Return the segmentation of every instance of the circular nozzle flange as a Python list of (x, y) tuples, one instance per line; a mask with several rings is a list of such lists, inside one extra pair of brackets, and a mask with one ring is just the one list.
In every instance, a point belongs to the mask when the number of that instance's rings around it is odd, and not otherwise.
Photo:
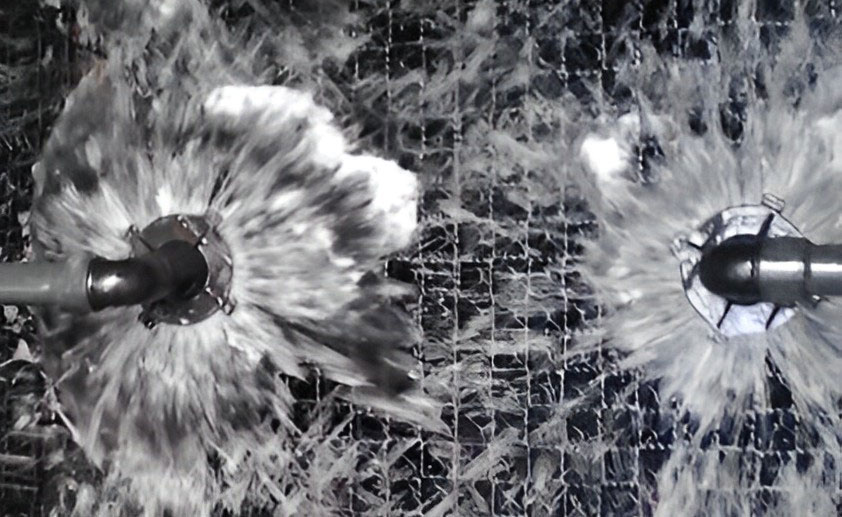
[(788, 220), (779, 213), (785, 204), (779, 198), (766, 194), (762, 204), (731, 207), (719, 213), (688, 234), (677, 237), (673, 242), (672, 251), (680, 261), (680, 272), (686, 296), (696, 312), (720, 333), (728, 337), (766, 332), (788, 321), (795, 313), (795, 308), (778, 306), (767, 302), (748, 304), (733, 303), (707, 289), (702, 281), (700, 267), (702, 256), (718, 248), (721, 243), (735, 236), (754, 236), (765, 231), (765, 237), (803, 237), (800, 231)]
[(230, 250), (212, 224), (215, 219), (212, 214), (200, 215), (184, 215), (178, 214), (159, 218), (140, 231), (132, 225), (127, 232), (135, 256), (143, 255), (157, 249), (166, 243), (175, 240), (186, 242), (199, 250), (207, 263), (208, 273), (206, 283), (188, 297), (170, 297), (144, 306), (139, 319), (150, 329), (160, 323), (187, 325), (203, 321), (221, 309), (228, 315), (234, 310), (235, 305), (230, 295), (230, 286), (232, 275), (232, 262)]

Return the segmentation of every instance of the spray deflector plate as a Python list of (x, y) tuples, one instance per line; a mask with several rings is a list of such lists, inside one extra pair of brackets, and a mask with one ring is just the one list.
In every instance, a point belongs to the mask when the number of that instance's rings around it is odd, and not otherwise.
[(142, 230), (132, 227), (128, 230), (128, 237), (132, 245), (134, 255), (142, 255), (156, 249), (168, 241), (177, 240), (185, 241), (198, 249), (204, 257), (208, 267), (208, 276), (206, 282), (197, 293), (186, 299), (174, 299), (168, 298), (145, 306), (139, 318), (149, 329), (160, 323), (187, 325), (203, 321), (221, 309), (228, 315), (234, 310), (234, 303), (230, 295), (230, 286), (232, 275), (232, 262), (230, 250), (217, 232), (212, 222), (215, 219), (212, 214), (200, 215), (183, 215), (179, 214), (162, 217), (154, 221)]
[(731, 305), (728, 301), (705, 288), (699, 276), (698, 265), (705, 250), (715, 247), (732, 236), (744, 234), (755, 235), (767, 225), (769, 237), (803, 237), (799, 230), (780, 213), (785, 203), (774, 195), (764, 194), (762, 204), (731, 207), (711, 218), (690, 234), (678, 236), (672, 244), (672, 252), (680, 261), (680, 273), (687, 299), (699, 315), (720, 333), (728, 337), (766, 332), (785, 323), (795, 314), (795, 308), (778, 307), (771, 303), (764, 302), (751, 305)]

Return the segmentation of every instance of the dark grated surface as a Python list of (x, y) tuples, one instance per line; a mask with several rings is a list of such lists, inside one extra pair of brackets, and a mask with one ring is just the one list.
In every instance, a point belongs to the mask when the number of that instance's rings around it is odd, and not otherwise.
[[(462, 514), (527, 515), (651, 515), (658, 470), (691, 423), (660, 409), (657, 384), (640, 382), (634, 373), (618, 371), (608, 350), (574, 360), (559, 360), (580, 323), (597, 319), (600, 313), (571, 268), (580, 250), (576, 241), (596, 228), (582, 201), (563, 189), (552, 193), (557, 203), (531, 202), (530, 171), (516, 166), (508, 176), (470, 174), (470, 164), (499, 158), (482, 154), (486, 127), (527, 141), (541, 141), (548, 131), (523, 119), (534, 99), (556, 99), (569, 91), (587, 103), (608, 102), (621, 108), (632, 101), (630, 89), (618, 81), (617, 63), (643, 41), (652, 42), (659, 52), (689, 59), (715, 59), (718, 41), (734, 21), (737, 0), (676, 1), (497, 1), (492, 53), (469, 80), (457, 82), (435, 102), (417, 102), (436, 73), (470, 65), (472, 47), (456, 38), (475, 1), (357, 2), (353, 3), (369, 42), (345, 63), (325, 62), (320, 71), (349, 101), (347, 118), (360, 126), (364, 144), (422, 174), (426, 189), (421, 209), (424, 234), (415, 248), (385, 264), (390, 276), (420, 286), (417, 319), (426, 337), (416, 354), (426, 375), (458, 362), (474, 364), (473, 374), (452, 377), (453, 391), (442, 416), (454, 434), (446, 438), (345, 405), (338, 408), (337, 419), (354, 411), (355, 417), (339, 436), (343, 446), (357, 448), (360, 466), (399, 448), (406, 450), (385, 472), (364, 471), (346, 484), (347, 506), (335, 509), (338, 514), (367, 514), (388, 504), (400, 514), (422, 514), (456, 492)], [(30, 168), (66, 90), (76, 79), (78, 60), (71, 37), (56, 28), (56, 20), (69, 14), (20, 2), (20, 7), (0, 7), (3, 124), (0, 139), (0, 256), (6, 261), (20, 260), (27, 244), (20, 224), (32, 198)], [(52, 478), (61, 474), (89, 476), (81, 470), (45, 468), (50, 451), (72, 449), (47, 415), (36, 431), (14, 431), (15, 421), (39, 400), (45, 383), (35, 366), (19, 361), (0, 367), (0, 515), (41, 515), (50, 509)], [(794, 450), (796, 420), (787, 388), (772, 375), (772, 412), (753, 415), (745, 428), (730, 429), (726, 421), (707, 445), (739, 457), (758, 478), (751, 496), (756, 514), (763, 515), (777, 464), (807, 460)], [(772, 45), (794, 18), (790, 1), (760, 0), (754, 16), (758, 37)], [(534, 433), (562, 402), (573, 399), (605, 373), (597, 397), (564, 421), (558, 437)], [(21, 338), (36, 347), (32, 325), (25, 312), (8, 313), (0, 335), (0, 364), (10, 359)], [(294, 419), (307, 427), (309, 413), (331, 388), (318, 380), (292, 386), (299, 399)], [(813, 28), (840, 29), (839, 0), (812, 0), (805, 3)], [(499, 468), (472, 476), (468, 466), (504, 435), (514, 437)], [(736, 91), (734, 101), (722, 108), (722, 123), (736, 142), (740, 139), (742, 108)], [(708, 27), (698, 39), (687, 28), (696, 9), (702, 11)], [(640, 142), (641, 175), (645, 177), (645, 162), (658, 154), (656, 142)], [(239, 20), (254, 14), (243, 2), (232, 2), (225, 15)], [(526, 344), (529, 331), (545, 336), (555, 352)], [(529, 79), (521, 86), (503, 80), (524, 63)], [(294, 19), (310, 15), (297, 1), (281, 8)], [(546, 281), (558, 288), (539, 301), (532, 287)], [(455, 204), (476, 218), (453, 218), (448, 211)], [(476, 321), (484, 322), (473, 339), (463, 337)], [(591, 449), (595, 440), (608, 445), (599, 455)], [(511, 229), (503, 235), (494, 225)], [(39, 66), (50, 51), (53, 59)], [(471, 501), (478, 496), (488, 507)]]
[[(3, 37), (0, 43), (0, 150), (0, 256), (3, 261), (18, 261), (23, 258), (28, 242), (28, 231), (24, 228), (32, 196), (32, 179), (30, 171), (52, 121), (60, 110), (62, 98), (74, 76), (75, 51), (67, 35), (58, 30), (56, 21), (69, 15), (56, 9), (38, 7), (36, 2), (6, 2), (0, 9), (0, 25)], [(48, 481), (43, 461), (50, 450), (64, 447), (64, 438), (49, 425), (23, 430), (14, 425), (32, 417), (44, 391), (44, 378), (35, 365), (25, 361), (9, 361), (22, 340), (30, 346), (35, 346), (35, 329), (26, 308), (5, 307), (0, 328), (0, 454), (0, 515), (42, 515)], [(43, 424), (50, 424), (45, 417)]]

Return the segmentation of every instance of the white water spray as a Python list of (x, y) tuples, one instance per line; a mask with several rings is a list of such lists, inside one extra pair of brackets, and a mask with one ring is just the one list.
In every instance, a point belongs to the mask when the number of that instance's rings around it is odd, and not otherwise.
[(372, 407), (388, 407), (392, 414), (436, 428), (434, 405), (411, 389), (409, 348), (416, 339), (410, 317), (391, 303), (410, 290), (371, 274), (384, 256), (408, 244), (415, 231), (417, 183), (414, 175), (387, 160), (354, 152), (328, 110), (316, 104), (311, 94), (265, 83), (270, 68), (257, 54), (263, 42), (242, 42), (209, 15), (202, 1), (89, 3), (84, 10), (104, 33), (105, 60), (97, 63), (70, 96), (34, 171), (37, 194), (32, 219), (35, 252), (42, 261), (95, 255), (111, 259), (125, 259), (132, 251), (126, 231), (175, 213), (208, 217), (231, 251), (233, 313), (222, 311), (193, 326), (159, 325), (150, 331), (138, 319), (138, 308), (114, 309), (84, 316), (47, 309), (41, 315), (45, 367), (55, 381), (67, 423), (89, 459), (102, 470), (105, 480), (96, 498), (83, 489), (73, 510), (76, 514), (208, 515), (213, 511), (275, 505), (285, 514), (322, 513), (321, 507), (340, 507), (329, 484), (333, 477), (316, 478), (301, 470), (301, 457), (314, 464), (354, 464), (297, 427), (289, 418), (293, 398), (283, 378), (306, 378), (316, 369), (326, 378), (358, 389), (344, 394), (347, 399), (362, 398)]
[[(760, 487), (759, 473), (748, 471), (740, 461), (724, 461), (720, 453), (704, 445), (726, 420), (737, 429), (757, 424), (751, 420), (770, 411), (769, 376), (779, 374), (791, 391), (799, 424), (793, 452), (812, 451), (812, 467), (795, 466), (795, 453), (772, 476), (785, 495), (769, 504), (770, 512), (786, 516), (805, 511), (795, 502), (809, 500), (814, 508), (827, 507), (836, 486), (822, 466), (827, 458), (841, 459), (840, 424), (837, 408), (842, 391), (837, 379), (842, 368), (841, 308), (837, 301), (824, 301), (816, 307), (800, 307), (794, 318), (769, 332), (728, 338), (711, 328), (693, 309), (686, 298), (670, 243), (730, 206), (759, 203), (767, 191), (787, 201), (783, 214), (811, 240), (819, 244), (842, 242), (838, 193), (842, 191), (842, 99), (837, 86), (842, 75), (838, 42), (823, 45), (809, 35), (805, 23), (798, 19), (776, 53), (765, 48), (744, 23), (743, 48), (720, 40), (720, 58), (712, 61), (675, 60), (644, 52), (633, 80), (639, 130), (628, 139), (628, 124), (606, 122), (602, 136), (585, 136), (581, 148), (589, 178), (581, 183), (599, 221), (599, 237), (588, 245), (582, 270), (607, 312), (593, 335), (582, 335), (583, 345), (605, 339), (622, 353), (621, 368), (639, 369), (646, 379), (657, 380), (665, 412), (673, 404), (678, 415), (690, 421), (688, 440), (675, 445), (669, 460), (660, 473), (658, 493), (653, 498), (659, 515), (745, 514), (753, 504), (745, 495)], [(626, 159), (624, 167), (605, 166), (593, 152), (629, 148), (643, 138), (656, 138), (664, 157), (651, 161), (646, 179), (639, 179), (637, 157), (627, 151), (613, 153)], [(735, 86), (746, 88), (745, 117), (736, 144), (720, 122), (720, 107), (727, 104)], [(695, 132), (687, 118), (696, 113)]]

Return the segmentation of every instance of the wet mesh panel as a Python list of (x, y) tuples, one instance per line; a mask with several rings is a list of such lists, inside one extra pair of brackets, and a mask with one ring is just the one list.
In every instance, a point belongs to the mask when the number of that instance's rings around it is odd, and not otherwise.
[[(60, 109), (64, 92), (73, 79), (74, 51), (68, 33), (59, 29), (62, 20), (67, 21), (70, 12), (40, 6), (35, 2), (9, 2), (0, 9), (0, 160), (0, 259), (7, 262), (22, 260), (28, 244), (27, 219), (32, 197), (31, 169), (50, 126)], [(49, 451), (64, 448), (63, 434), (47, 426), (52, 423), (45, 416), (40, 427), (24, 429), (33, 420), (40, 421), (39, 404), (44, 392), (44, 380), (39, 369), (25, 359), (27, 349), (37, 347), (32, 321), (25, 307), (4, 306), (0, 329), (0, 471), (0, 505), (4, 515), (39, 515), (43, 509), (43, 487), (47, 481), (43, 461)]]
[[(345, 62), (325, 61), (318, 72), (335, 87), (325, 92), (326, 102), (344, 98), (342, 118), (357, 124), (362, 144), (420, 173), (425, 189), (420, 216), (424, 230), (416, 246), (384, 265), (391, 277), (419, 286), (417, 319), (425, 338), (416, 351), (425, 389), (447, 388), (443, 418), (452, 432), (442, 436), (342, 403), (336, 409), (336, 449), (353, 451), (357, 474), (336, 487), (343, 504), (334, 513), (352, 515), (381, 511), (412, 516), (440, 508), (464, 515), (649, 515), (655, 494), (656, 474), (688, 423), (660, 409), (657, 384), (640, 382), (634, 372), (620, 372), (610, 349), (563, 360), (579, 325), (599, 318), (599, 310), (574, 272), (582, 238), (597, 229), (583, 201), (563, 185), (541, 185), (528, 162), (505, 153), (519, 142), (546, 143), (551, 133), (539, 116), (542, 103), (572, 92), (596, 112), (607, 104), (620, 108), (634, 101), (629, 88), (618, 80), (617, 63), (632, 61), (640, 41), (652, 42), (660, 52), (688, 59), (715, 59), (718, 41), (734, 21), (736, 0), (625, 2), (497, 0), (490, 9), (491, 22), (474, 18), (477, 2), (469, 0), (393, 1), (353, 0), (358, 23), (348, 29), (365, 35), (369, 40)], [(27, 243), (20, 222), (31, 198), (30, 168), (66, 85), (72, 83), (74, 57), (70, 37), (55, 28), (59, 12), (50, 8), (20, 7), (2, 11), (3, 73), (14, 80), (4, 90), (0, 184), (0, 246), (3, 260), (19, 260)], [(0, 496), (4, 511), (35, 515), (49, 480), (38, 460), (44, 457), (46, 434), (13, 431), (20, 409), (44, 388), (28, 365), (14, 362), (0, 371)], [(715, 444), (726, 454), (735, 455), (758, 478), (751, 496), (761, 512), (776, 465), (794, 456), (792, 402), (782, 384), (773, 382), (773, 412), (752, 417), (747, 429), (731, 430)], [(794, 19), (790, 1), (762, 0), (752, 18), (758, 36), (772, 45)], [(298, 397), (295, 419), (302, 427), (332, 387), (317, 379), (310, 383), (290, 382)], [(1, 363), (33, 332), (24, 312), (8, 312), (0, 343)], [(814, 27), (839, 28), (840, 7), (837, 0), (810, 0), (805, 4)], [(741, 134), (741, 105), (737, 97), (722, 109), (722, 121), (736, 142)], [(600, 386), (588, 403), (565, 419), (556, 417), (559, 406), (584, 394), (595, 382)], [(251, 2), (233, 0), (224, 14), (235, 21), (257, 16)], [(309, 19), (307, 0), (279, 2), (292, 21)], [(658, 152), (656, 142), (642, 141), (639, 147), (641, 173)], [(701, 32), (689, 30), (690, 20), (701, 10), (706, 26)]]

